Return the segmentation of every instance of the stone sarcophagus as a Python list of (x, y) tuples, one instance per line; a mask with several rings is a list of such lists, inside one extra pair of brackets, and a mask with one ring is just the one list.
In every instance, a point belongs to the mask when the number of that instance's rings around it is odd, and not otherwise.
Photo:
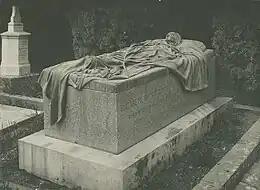
[(188, 146), (200, 139), (210, 130), (218, 116), (232, 107), (232, 99), (224, 97), (215, 97), (215, 59), (213, 50), (207, 49), (203, 43), (182, 40), (177, 33), (168, 33), (165, 39), (150, 40), (136, 44), (118, 51), (98, 56), (87, 56), (71, 62), (67, 62), (45, 69), (39, 77), (39, 82), (43, 88), (44, 102), (44, 130), (19, 140), (19, 167), (33, 174), (56, 183), (72, 187), (80, 187), (92, 190), (131, 190), (149, 182), (158, 174), (171, 166), (177, 155), (181, 155)]
[(44, 96), (44, 110), (45, 116), (44, 129), (47, 136), (71, 142), (109, 152), (117, 154), (123, 151), (137, 143), (206, 102), (214, 98), (215, 94), (215, 62), (212, 50), (206, 50), (205, 53), (209, 74), (209, 87), (199, 91), (191, 92), (185, 90), (177, 77), (170, 73), (168, 69), (159, 67), (148, 70), (127, 80), (121, 80), (93, 81), (86, 85), (83, 90), (78, 90), (69, 85), (67, 95), (65, 117), (63, 121), (55, 125), (50, 126), (50, 110), (49, 112), (50, 101)]

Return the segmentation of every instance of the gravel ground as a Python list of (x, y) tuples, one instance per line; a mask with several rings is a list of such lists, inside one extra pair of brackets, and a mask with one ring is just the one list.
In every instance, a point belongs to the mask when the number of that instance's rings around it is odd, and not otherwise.
[[(169, 169), (162, 173), (149, 184), (138, 189), (141, 190), (191, 190), (203, 177), (234, 145), (258, 118), (260, 114), (251, 111), (235, 109), (233, 113), (228, 114), (215, 123), (211, 132), (206, 135), (202, 140), (189, 147), (182, 156), (176, 157), (176, 163)], [(19, 184), (27, 187), (50, 190), (69, 190), (69, 189), (38, 178), (18, 169), (17, 148), (12, 151), (7, 153), (4, 158), (6, 171), (6, 179), (13, 183)]]

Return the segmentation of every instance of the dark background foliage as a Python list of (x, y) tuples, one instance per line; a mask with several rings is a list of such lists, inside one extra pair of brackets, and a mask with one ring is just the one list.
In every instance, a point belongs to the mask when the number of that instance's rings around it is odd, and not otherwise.
[(10, 16), (11, 6), (14, 2), (21, 7), (21, 14), (26, 30), (32, 33), (29, 43), (29, 56), (32, 66), (33, 72), (39, 72), (44, 68), (58, 63), (67, 60), (81, 57), (89, 54), (94, 55), (115, 50), (126, 46), (134, 42), (141, 41), (147, 39), (163, 38), (168, 31), (176, 31), (180, 33), (183, 38), (196, 39), (204, 42), (208, 48), (214, 48), (217, 56), (217, 82), (220, 93), (236, 97), (246, 103), (250, 100), (255, 99), (252, 103), (260, 105), (260, 100), (258, 100), (260, 79), (259, 76), (259, 62), (260, 38), (259, 33), (260, 15), (259, 11), (260, 6), (260, 2), (247, 0), (146, 0), (42, 0), (18, 0), (14, 1), (8, 0), (0, 0), (0, 32), (6, 31)]
[(212, 26), (214, 33), (212, 40), (212, 45), (217, 56), (217, 81), (219, 90), (225, 91), (228, 96), (233, 96), (241, 103), (253, 104), (260, 107), (260, 97), (259, 99), (260, 92), (259, 88), (260, 82), (259, 68), (260, 64), (260, 14), (259, 10), (260, 6), (260, 1), (241, 1), (239, 3), (224, 7), (215, 14), (213, 19)]
[(135, 0), (112, 0), (108, 1), (100, 0), (41, 0), (37, 1), (31, 0), (18, 0), (14, 1), (8, 0), (2, 0), (0, 20), (1, 20), (0, 31), (3, 32), (7, 29), (7, 24), (9, 21), (11, 6), (14, 2), (20, 6), (21, 14), (26, 30), (32, 33), (30, 40), (30, 59), (33, 71), (38, 72), (44, 68), (62, 61), (87, 54), (97, 54), (114, 50), (127, 45), (135, 41), (164, 37), (167, 32), (172, 31), (180, 32), (183, 37), (203, 40), (209, 47), (211, 44), (210, 39), (213, 34), (211, 24), (212, 11), (208, 8), (212, 6), (210, 0), (197, 0), (196, 2), (189, 0), (143, 0), (139, 1)]

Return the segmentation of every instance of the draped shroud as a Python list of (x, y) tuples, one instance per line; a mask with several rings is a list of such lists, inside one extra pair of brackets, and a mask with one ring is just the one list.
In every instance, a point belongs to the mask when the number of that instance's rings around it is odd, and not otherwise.
[(154, 40), (148, 40), (139, 43), (135, 43), (128, 47), (117, 51), (96, 56), (86, 56), (77, 60), (67, 61), (43, 70), (40, 75), (38, 81), (42, 87), (44, 95), (50, 100), (50, 124), (53, 125), (61, 121), (64, 117), (66, 106), (66, 95), (68, 84), (77, 89), (83, 89), (86, 84), (93, 80), (107, 80), (128, 79), (154, 67), (164, 67), (169, 69), (173, 75), (177, 76), (185, 89), (192, 92), (204, 89), (208, 87), (208, 72), (206, 60), (204, 53), (206, 49), (205, 45), (201, 42), (192, 40), (182, 40), (179, 45), (173, 45), (164, 39), (158, 39)]

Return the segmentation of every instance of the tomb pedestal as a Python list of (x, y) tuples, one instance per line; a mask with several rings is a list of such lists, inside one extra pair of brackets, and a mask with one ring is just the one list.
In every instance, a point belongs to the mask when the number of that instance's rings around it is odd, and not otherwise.
[(21, 76), (30, 74), (30, 64), (28, 58), (28, 39), (30, 35), (30, 33), (24, 32), (23, 29), (23, 25), (21, 21), (21, 17), (20, 16), (18, 7), (13, 6), (15, 7), (12, 8), (12, 13), (11, 20), (8, 24), (8, 31), (1, 34), (2, 40), (2, 60), (0, 70), (0, 76)]
[(77, 90), (70, 86), (68, 87), (67, 94), (66, 110), (64, 120), (57, 125), (50, 126), (50, 101), (44, 96), (44, 123), (45, 133), (47, 136), (94, 148), (116, 154), (118, 154), (156, 132), (174, 121), (215, 97), (215, 61), (212, 50), (207, 50), (205, 54), (207, 61), (209, 73), (209, 88), (194, 92), (189, 92), (184, 89), (178, 77), (174, 76), (167, 68), (153, 68), (127, 80), (94, 81), (90, 83), (82, 90)]
[(37, 82), (38, 74), (31, 73), (31, 68), (30, 63), (28, 57), (28, 40), (30, 33), (23, 31), (23, 23), (21, 22), (21, 18), (18, 7), (12, 6), (12, 13), (10, 21), (8, 24), (8, 31), (1, 34), (2, 42), (2, 56), (0, 68), (0, 93), (2, 92), (10, 94), (30, 96), (36, 97), (41, 91), (41, 87)]
[(143, 140), (119, 154), (114, 154), (88, 147), (46, 136), (43, 130), (19, 140), (18, 144), (19, 152), (19, 167), (30, 173), (42, 178), (49, 180), (55, 183), (68, 186), (72, 188), (81, 187), (90, 190), (130, 190), (135, 188), (150, 181), (158, 174), (171, 166), (174, 162), (177, 156), (182, 154), (187, 147), (203, 137), (203, 135), (210, 131), (216, 119), (223, 113), (232, 108), (232, 99), (223, 97), (214, 99), (206, 103), (152, 135)]
[(28, 38), (30, 34), (31, 33), (21, 32), (6, 32), (1, 34), (2, 40), (2, 57), (1, 68), (0, 72), (1, 76), (19, 76), (26, 75), (30, 74), (30, 64), (28, 58)]
[(91, 82), (82, 90), (77, 90), (71, 87), (68, 88), (65, 118), (59, 125), (50, 126), (49, 100), (44, 97), (44, 130), (19, 140), (19, 167), (35, 175), (59, 184), (71, 187), (80, 187), (92, 190), (130, 190), (150, 181), (158, 174), (171, 166), (177, 155), (182, 154), (187, 147), (203, 137), (211, 128), (219, 115), (232, 108), (232, 98), (215, 98), (215, 61), (212, 50), (207, 50), (205, 54), (209, 70), (209, 88), (195, 92), (188, 92), (183, 89), (177, 77), (173, 76), (166, 68), (154, 68), (127, 80), (107, 81), (96, 80)]

